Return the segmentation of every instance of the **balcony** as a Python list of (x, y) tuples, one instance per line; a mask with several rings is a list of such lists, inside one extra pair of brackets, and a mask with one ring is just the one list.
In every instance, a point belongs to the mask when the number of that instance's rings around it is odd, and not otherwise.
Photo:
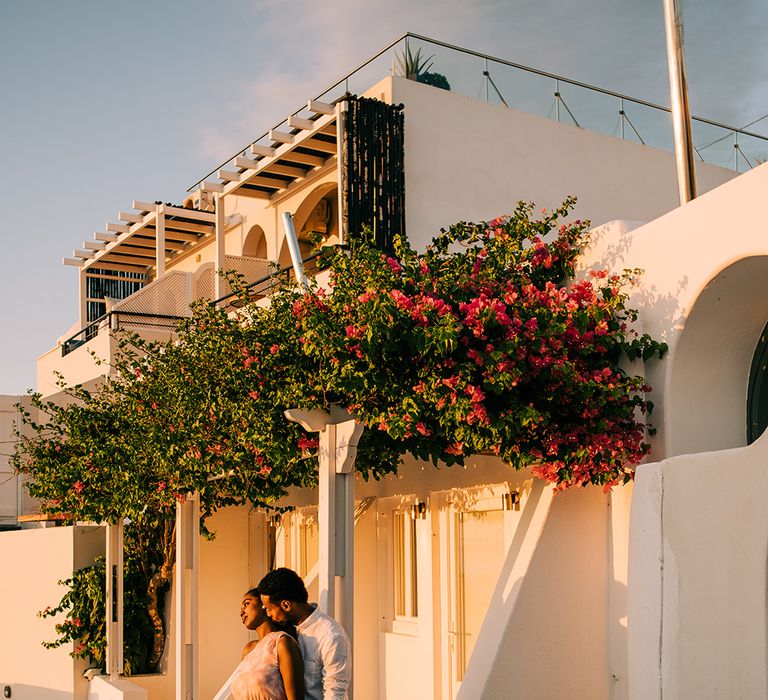
[[(239, 305), (242, 297), (232, 289), (226, 279), (222, 283), (223, 296), (214, 300), (215, 274), (212, 263), (207, 263), (194, 272), (171, 271), (121, 301), (109, 302), (106, 313), (40, 357), (37, 362), (37, 385), (40, 392), (47, 396), (58, 392), (55, 380), (55, 372), (61, 373), (68, 384), (88, 384), (108, 373), (110, 364), (119, 348), (117, 336), (118, 331), (136, 332), (145, 340), (163, 342), (174, 339), (179, 320), (191, 314), (190, 307), (195, 301), (206, 300), (232, 310)], [(224, 269), (240, 276), (249, 298), (255, 300), (267, 298), (276, 288), (279, 277), (294, 279), (292, 267), (277, 268), (273, 263), (261, 258), (226, 255)], [(309, 276), (316, 276), (318, 255), (313, 254), (304, 259), (305, 271)]]

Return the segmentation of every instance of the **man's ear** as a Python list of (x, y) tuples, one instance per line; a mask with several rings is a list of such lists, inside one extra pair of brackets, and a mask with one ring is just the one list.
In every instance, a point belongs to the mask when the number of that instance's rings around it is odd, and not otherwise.
[(279, 605), (283, 612), (288, 612), (291, 610), (292, 606), (292, 602), (288, 600), (282, 600)]

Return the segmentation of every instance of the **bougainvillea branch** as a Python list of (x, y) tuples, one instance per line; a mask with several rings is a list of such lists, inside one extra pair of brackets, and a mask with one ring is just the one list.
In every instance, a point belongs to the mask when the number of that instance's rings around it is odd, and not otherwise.
[(531, 205), (520, 204), (512, 215), (479, 224), (459, 223), (440, 233), (423, 253), (399, 241), (395, 258), (383, 255), (362, 237), (346, 247), (323, 250), (328, 281), (305, 290), (277, 280), (268, 304), (242, 294), (237, 311), (200, 303), (179, 329), (176, 342), (149, 344), (137, 336), (123, 337), (108, 378), (95, 390), (63, 386), (69, 401), (54, 403), (32, 396), (40, 418), (25, 415), (33, 436), (21, 438), (15, 466), (30, 476), (29, 489), (47, 512), (68, 513), (73, 520), (112, 521), (125, 516), (152, 529), (162, 526), (185, 493), (198, 490), (204, 519), (222, 506), (247, 502), (273, 507), (290, 486), (312, 486), (316, 483), (317, 441), (283, 416), (284, 409), (345, 407), (366, 425), (355, 466), (367, 478), (396, 472), (404, 454), (451, 466), (476, 453), (496, 454), (513, 468), (531, 467), (534, 474), (560, 488), (597, 484), (607, 488), (631, 479), (633, 468), (648, 452), (646, 417), (651, 408), (644, 379), (625, 370), (632, 360), (663, 356), (665, 345), (632, 330), (636, 312), (626, 307), (628, 286), (637, 270), (613, 276), (600, 271), (574, 282), (574, 263), (589, 234), (586, 222), (565, 223), (574, 200), (568, 200), (559, 208), (535, 217)]

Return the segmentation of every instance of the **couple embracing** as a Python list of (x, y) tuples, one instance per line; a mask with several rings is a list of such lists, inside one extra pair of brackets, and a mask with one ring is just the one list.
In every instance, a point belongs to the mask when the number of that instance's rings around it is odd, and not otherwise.
[(308, 593), (301, 578), (292, 569), (278, 568), (265, 576), (256, 588), (246, 592), (241, 605), (241, 619), (246, 628), (257, 632), (259, 639), (248, 643), (244, 649), (243, 658), (231, 678), (231, 688), (234, 700), (346, 700), (351, 677), (352, 664), (349, 640), (341, 625), (308, 602)]

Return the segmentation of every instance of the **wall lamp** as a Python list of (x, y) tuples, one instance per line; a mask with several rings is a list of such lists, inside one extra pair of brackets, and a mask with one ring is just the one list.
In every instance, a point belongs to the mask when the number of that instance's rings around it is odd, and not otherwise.
[(505, 493), (501, 495), (502, 503), (502, 510), (507, 511), (520, 510), (520, 495), (518, 490)]

